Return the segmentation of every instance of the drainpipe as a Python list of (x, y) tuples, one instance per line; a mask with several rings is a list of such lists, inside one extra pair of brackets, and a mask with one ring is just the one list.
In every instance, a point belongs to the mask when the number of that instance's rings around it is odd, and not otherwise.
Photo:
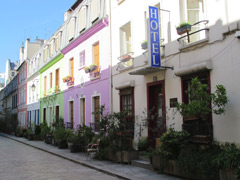
[(110, 49), (109, 47), (110, 51), (110, 113), (114, 112), (113, 111), (113, 94), (112, 90), (113, 86), (112, 73), (112, 27), (111, 23), (112, 25), (111, 21), (112, 23), (111, 7), (111, 0), (107, 0), (109, 1), (109, 25), (110, 31), (109, 29), (110, 41)]

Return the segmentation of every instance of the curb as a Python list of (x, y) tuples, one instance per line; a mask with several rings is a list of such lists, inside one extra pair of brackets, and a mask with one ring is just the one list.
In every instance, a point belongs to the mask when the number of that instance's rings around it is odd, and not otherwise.
[(48, 153), (64, 159), (67, 160), (68, 160), (77, 164), (90, 168), (108, 175), (116, 177), (121, 179), (128, 180), (133, 180), (129, 178), (128, 178), (118, 174), (111, 172), (108, 171), (103, 169), (97, 168), (99, 167), (92, 166), (88, 164), (78, 161), (75, 160), (61, 155), (47, 150), (43, 148), (32, 145), (16, 139), (14, 138), (12, 138), (1, 133), (0, 132), (0, 136), (3, 136), (4, 137), (15, 141), (26, 145), (34, 148)]

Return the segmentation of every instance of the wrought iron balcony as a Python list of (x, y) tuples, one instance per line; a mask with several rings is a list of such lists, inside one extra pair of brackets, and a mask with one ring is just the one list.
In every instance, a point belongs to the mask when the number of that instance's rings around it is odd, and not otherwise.
[(197, 44), (208, 41), (208, 35), (209, 27), (208, 29), (206, 25), (207, 25), (209, 21), (207, 20), (204, 20), (197, 22), (192, 25), (191, 26), (191, 31), (187, 31), (186, 35), (184, 35), (181, 37), (177, 39), (179, 43), (179, 49), (187, 47), (188, 45), (192, 45), (190, 46)]
[(66, 128), (69, 129), (73, 129), (73, 123), (71, 122), (66, 122), (65, 125)]

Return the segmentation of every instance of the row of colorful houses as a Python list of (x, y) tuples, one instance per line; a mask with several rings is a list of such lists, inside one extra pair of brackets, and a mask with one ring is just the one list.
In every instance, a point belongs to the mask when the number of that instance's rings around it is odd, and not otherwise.
[[(233, 142), (240, 143), (238, 131), (240, 126), (238, 106), (240, 105), (238, 75), (239, 77), (239, 51), (240, 43), (239, 39), (240, 21), (236, 7), (237, 1), (222, 1), (212, 2), (204, 0), (175, 0), (170, 2), (165, 0), (140, 1), (134, 0), (77, 0), (64, 15), (64, 24), (47, 40), (36, 39), (33, 44), (28, 38), (20, 50), (20, 64), (18, 68), (17, 83), (17, 90), (13, 90), (17, 96), (17, 111), (18, 125), (24, 127), (45, 122), (51, 127), (58, 117), (63, 117), (67, 128), (76, 128), (80, 125), (91, 126), (95, 131), (100, 118), (94, 114), (103, 104), (106, 112), (117, 112), (127, 110), (134, 116), (136, 124), (141, 124), (141, 118), (146, 115), (146, 111), (156, 108), (153, 113), (157, 114), (156, 122), (142, 129), (135, 127), (135, 140), (142, 136), (158, 140), (159, 135), (153, 134), (148, 129), (159, 124), (165, 124), (167, 128), (172, 127), (178, 130), (186, 129), (196, 133), (192, 135), (206, 136), (221, 142)], [(199, 77), (208, 85), (211, 92), (215, 91), (215, 85), (222, 84), (226, 87), (229, 99), (225, 115), (219, 116), (212, 113), (208, 122), (200, 126), (204, 129), (200, 132), (197, 122), (184, 119), (176, 110), (176, 102), (187, 102), (186, 92), (193, 77)], [(151, 37), (157, 38), (160, 44), (161, 68), (152, 67), (149, 59), (151, 51), (155, 51), (154, 46), (150, 43)], [(192, 30), (178, 36), (176, 26), (185, 21), (192, 25)], [(149, 6), (158, 8), (158, 24), (149, 23)], [(148, 33), (151, 25), (153, 29), (159, 27), (159, 36)], [(148, 39), (148, 49), (142, 49), (140, 43)], [(2, 103), (6, 102), (6, 98), (2, 96)], [(2, 111), (6, 106), (2, 106)]]

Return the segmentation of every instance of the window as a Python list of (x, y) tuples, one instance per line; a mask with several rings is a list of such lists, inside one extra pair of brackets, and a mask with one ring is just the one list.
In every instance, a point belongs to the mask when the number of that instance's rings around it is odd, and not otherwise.
[(10, 73), (12, 74), (13, 77), (15, 74), (15, 72)]
[(86, 16), (87, 10), (86, 6), (83, 6), (80, 10), (78, 14), (78, 20), (79, 18), (78, 23), (78, 25), (79, 33), (85, 30), (86, 26)]
[(45, 75), (44, 80), (44, 98), (47, 94), (47, 77)]
[(92, 24), (93, 23), (99, 18), (100, 10), (100, 0), (92, 0), (91, 3), (91, 11), (90, 16)]
[(50, 73), (50, 88), (52, 88), (52, 73)]
[(80, 124), (84, 126), (86, 124), (85, 121), (85, 98), (81, 98), (80, 101)]
[(75, 27), (75, 18), (71, 18), (71, 19), (68, 24), (67, 28), (68, 34), (68, 40), (70, 41), (74, 39)]
[(131, 35), (131, 24), (130, 22), (126, 24), (120, 28), (120, 55), (123, 55), (128, 53), (132, 51)]
[(47, 58), (47, 47), (44, 47), (43, 52), (43, 61), (45, 62)]
[(128, 111), (129, 116), (130, 115), (134, 115), (134, 95), (133, 88), (128, 88), (120, 90), (120, 111)]
[[(180, 1), (181, 12), (180, 21), (183, 22), (188, 22), (191, 24), (193, 24), (202, 20), (205, 20), (204, 13), (205, 13), (203, 0), (182, 0), (184, 1)], [(198, 40), (204, 36), (205, 38), (205, 33), (203, 30), (202, 32), (191, 35), (190, 42), (194, 42)], [(204, 28), (200, 26), (205, 26), (201, 23), (198, 25), (196, 25), (192, 27), (192, 32), (196, 31), (202, 28)]]
[[(205, 136), (212, 137), (212, 124), (211, 113), (209, 113), (207, 120), (199, 120), (198, 118), (194, 117), (184, 117), (183, 120), (183, 129), (187, 131), (193, 136), (197, 135), (201, 135)], [(188, 76), (182, 77), (182, 88), (183, 102), (187, 104), (190, 100), (189, 101), (189, 97), (186, 92), (188, 90), (189, 90), (191, 84), (191, 80), (195, 77), (199, 77), (198, 78), (203, 84), (207, 84), (209, 88), (209, 94), (210, 92), (210, 83), (209, 72), (201, 72), (201, 73)]]
[(55, 92), (58, 92), (59, 90), (59, 69), (56, 69), (55, 83)]
[(61, 41), (61, 37), (62, 33), (60, 32), (59, 32), (56, 37), (55, 44), (55, 51), (57, 52), (60, 48)]
[(85, 64), (85, 51), (84, 49), (81, 53), (80, 51), (80, 67), (84, 66)]
[(70, 76), (74, 77), (74, 59), (72, 57), (70, 60)]

